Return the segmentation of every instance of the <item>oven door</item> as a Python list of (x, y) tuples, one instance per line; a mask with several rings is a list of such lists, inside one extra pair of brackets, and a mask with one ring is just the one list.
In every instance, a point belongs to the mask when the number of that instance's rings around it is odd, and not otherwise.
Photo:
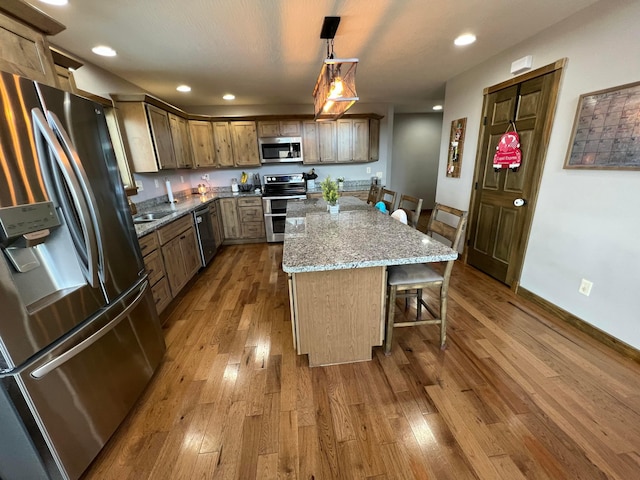
[(263, 206), (265, 225), (266, 238), (267, 242), (282, 242), (284, 239), (284, 229), (286, 217), (286, 205), (287, 199), (281, 198), (263, 198)]
[(265, 229), (267, 242), (280, 242), (284, 241), (284, 236), (286, 220), (286, 213), (282, 214), (269, 214), (265, 213)]

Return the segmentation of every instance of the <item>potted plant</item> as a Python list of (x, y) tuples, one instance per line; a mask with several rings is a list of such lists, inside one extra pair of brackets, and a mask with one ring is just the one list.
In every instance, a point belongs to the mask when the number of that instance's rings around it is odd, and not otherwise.
[(344, 177), (338, 177), (337, 179), (338, 185), (338, 189), (339, 191), (343, 191), (344, 187)]
[(328, 176), (322, 181), (321, 186), (323, 198), (327, 203), (328, 209), (331, 214), (338, 213), (339, 209), (339, 205), (337, 203), (339, 196), (338, 191), (338, 187), (335, 181), (331, 180), (330, 176)]

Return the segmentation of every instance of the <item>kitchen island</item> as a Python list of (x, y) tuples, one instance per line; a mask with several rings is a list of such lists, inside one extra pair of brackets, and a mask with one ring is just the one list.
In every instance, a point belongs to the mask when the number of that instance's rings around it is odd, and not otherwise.
[(384, 338), (386, 283), (386, 268), (390, 265), (446, 261), (457, 258), (457, 252), (428, 236), (383, 214), (355, 197), (340, 197), (340, 214), (330, 215), (326, 210), (326, 203), (319, 198), (288, 203), (283, 252), (283, 270), (288, 273), (293, 339), (298, 354), (308, 354), (310, 366), (326, 365), (370, 360), (373, 346), (382, 345)]

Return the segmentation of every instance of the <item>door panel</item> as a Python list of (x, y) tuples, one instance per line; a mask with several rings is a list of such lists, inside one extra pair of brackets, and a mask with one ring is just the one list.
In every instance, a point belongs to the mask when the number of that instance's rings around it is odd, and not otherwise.
[[(485, 125), (477, 168), (476, 187), (472, 209), (467, 262), (510, 286), (520, 274), (530, 224), (552, 119), (560, 74), (559, 69), (551, 72), (488, 94), (485, 99)], [(500, 138), (509, 128), (512, 119), (520, 136), (522, 163), (517, 171), (502, 169), (496, 172), (493, 168), (493, 157)], [(519, 198), (526, 200), (524, 206), (514, 207), (514, 201)]]
[(39, 367), (86, 339), (114, 319), (126, 306), (124, 300), (121, 305), (74, 334), (68, 341), (26, 369), (16, 377), (21, 389), (31, 406), (32, 412), (45, 435), (51, 443), (70, 478), (78, 478), (97, 454), (130, 410), (148, 382), (161, 360), (164, 350), (163, 338), (156, 316), (152, 314), (153, 302), (152, 292), (148, 288), (140, 303), (115, 327), (90, 346), (40, 378), (34, 378), (30, 375)]
[(76, 150), (96, 201), (95, 207), (100, 231), (103, 237), (102, 244), (106, 261), (106, 271), (103, 276), (105, 291), (111, 302), (138, 281), (144, 268), (123, 185), (119, 175), (114, 151), (111, 143), (103, 110), (101, 106), (89, 100), (55, 89), (40, 85), (46, 109), (54, 112), (62, 122)]

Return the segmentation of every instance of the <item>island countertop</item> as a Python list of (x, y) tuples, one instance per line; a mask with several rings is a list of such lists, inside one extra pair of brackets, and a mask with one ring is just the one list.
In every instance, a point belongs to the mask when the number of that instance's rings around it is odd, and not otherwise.
[(292, 202), (288, 202), (283, 253), (283, 270), (288, 273), (314, 272), (346, 269), (444, 261), (458, 258), (458, 253), (454, 250), (411, 227), (403, 224), (356, 198), (344, 196), (339, 199), (340, 211), (337, 215), (330, 215), (326, 209), (326, 202), (321, 199), (311, 199)]

